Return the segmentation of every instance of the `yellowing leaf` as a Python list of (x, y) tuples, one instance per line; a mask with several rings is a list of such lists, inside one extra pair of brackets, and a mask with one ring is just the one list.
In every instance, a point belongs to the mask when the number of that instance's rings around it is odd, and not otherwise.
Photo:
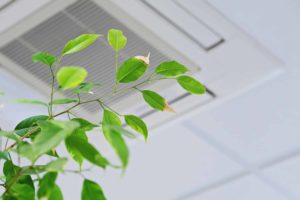
[(170, 106), (168, 103), (168, 102), (165, 101), (164, 108), (164, 110), (162, 111), (169, 112), (175, 112), (175, 110), (171, 107)]
[(127, 42), (127, 38), (124, 36), (122, 31), (120, 30), (114, 29), (110, 29), (108, 32), (107, 39), (111, 47), (115, 49), (118, 53), (118, 51), (124, 48)]
[(60, 86), (63, 90), (64, 90), (77, 87), (78, 86), (84, 81), (88, 74), (86, 70), (84, 68), (76, 66), (67, 66), (60, 68), (60, 69), (57, 74), (57, 79)]
[(150, 51), (146, 57), (144, 56), (135, 56), (135, 58), (136, 58), (143, 61), (145, 64), (149, 65), (150, 61)]
[(141, 90), (144, 99), (146, 103), (153, 108), (160, 111), (171, 112), (175, 112), (168, 104), (167, 102), (162, 96), (155, 92), (150, 90), (143, 90), (142, 92)]

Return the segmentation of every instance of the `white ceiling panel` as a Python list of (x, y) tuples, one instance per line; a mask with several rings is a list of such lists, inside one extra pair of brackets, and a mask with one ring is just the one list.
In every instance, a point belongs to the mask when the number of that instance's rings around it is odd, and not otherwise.
[(0, 3), (0, 10), (2, 6), (4, 6), (0, 13), (0, 25), (1, 23), (0, 29), (0, 33), (5, 31), (9, 28), (17, 23), (34, 12), (38, 9), (47, 4), (51, 0), (37, 0), (39, 1), (33, 0), (17, 0), (19, 1), (13, 0), (10, 1), (6, 0), (1, 0)]
[[(39, 105), (21, 105), (14, 102), (18, 99), (22, 99), (45, 100), (45, 97), (35, 90), (27, 85), (22, 81), (17, 78), (10, 73), (3, 69), (0, 64), (0, 90), (6, 94), (0, 97), (0, 104), (2, 104), (0, 112), (0, 128), (9, 130), (14, 128), (12, 125), (17, 123), (23, 119), (30, 116), (41, 114), (47, 114), (47, 108)], [(5, 120), (1, 119), (5, 115)]]
[(183, 199), (185, 200), (287, 200), (286, 198), (282, 196), (282, 195), (258, 180), (255, 177), (249, 176), (240, 179), (232, 182), (225, 185), (206, 192), (202, 194), (188, 198)]
[(171, 0), (163, 0), (165, 1), (157, 0), (146, 0), (147, 4), (156, 10), (157, 12), (180, 30), (186, 34), (196, 43), (200, 46), (205, 49), (209, 49), (213, 46), (217, 45), (218, 43), (222, 42), (223, 38), (205, 22), (196, 18), (177, 4)]
[(299, 171), (300, 167), (300, 156), (298, 156), (281, 163), (278, 164), (263, 171), (264, 174), (271, 178), (271, 180), (275, 182), (288, 192), (289, 192), (295, 196), (295, 199), (300, 199), (300, 189), (299, 191), (300, 185), (300, 175)]
[(237, 99), (230, 100), (224, 105), (217, 106), (204, 112), (200, 113), (191, 119), (187, 121), (186, 126), (201, 137), (208, 136), (216, 143), (223, 145), (236, 155), (241, 159), (251, 164), (260, 164), (270, 162), (278, 157), (284, 156), (299, 150), (299, 143), (300, 137), (299, 133), (300, 127), (299, 118), (293, 109), (288, 109), (283, 112), (279, 108), (283, 108), (296, 106), (299, 102), (299, 98), (293, 99), (289, 99), (288, 104), (285, 98), (276, 98), (278, 95), (278, 91), (282, 91), (281, 96), (284, 94), (285, 86), (276, 84), (280, 79), (268, 86), (269, 91), (273, 90), (272, 95), (261, 98), (256, 98), (265, 91), (263, 87), (258, 91), (252, 91)]
[(299, 0), (253, 0), (249, 1), (233, 0), (206, 0), (207, 3), (222, 13), (234, 23), (236, 24), (243, 30), (253, 37), (283, 60), (293, 55), (300, 50), (299, 39), (300, 27), (297, 23), (300, 16), (299, 8), (300, 8)]
[(202, 141), (196, 136), (179, 125), (162, 129), (157, 129), (153, 133), (160, 132), (158, 137), (150, 137), (148, 144), (140, 144), (131, 148), (131, 158), (129, 166), (124, 177), (121, 177), (120, 172), (112, 169), (107, 169), (104, 177), (100, 178), (104, 184), (103, 186), (106, 191), (108, 199), (113, 200), (127, 199), (134, 200), (162, 200), (171, 199), (186, 193), (197, 190), (215, 182), (239, 173), (242, 171), (241, 166), (237, 164), (229, 159), (224, 155), (216, 150), (211, 146)]

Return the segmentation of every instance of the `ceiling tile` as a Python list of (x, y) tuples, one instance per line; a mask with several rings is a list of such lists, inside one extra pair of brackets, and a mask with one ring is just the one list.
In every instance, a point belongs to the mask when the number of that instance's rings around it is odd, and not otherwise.
[[(19, 99), (28, 99), (46, 101), (45, 97), (36, 91), (31, 87), (27, 85), (22, 81), (17, 78), (10, 73), (3, 69), (0, 64), (0, 80), (1, 78), (0, 86), (0, 90), (6, 94), (1, 96), (0, 103), (0, 113), (1, 117), (0, 118), (0, 127), (5, 130), (9, 130), (13, 129), (15, 124), (16, 124), (23, 119), (30, 116), (42, 114), (47, 114), (47, 108), (39, 105), (32, 105), (16, 104), (15, 101)], [(3, 116), (4, 120), (1, 119)], [(16, 113), (17, 110), (17, 115)]]
[(255, 177), (249, 176), (242, 178), (217, 188), (211, 190), (199, 195), (188, 198), (184, 198), (184, 200), (286, 200), (286, 198), (282, 196), (282, 195), (258, 180)]
[[(237, 98), (228, 100), (195, 115), (186, 121), (188, 127), (200, 137), (210, 137), (217, 145), (222, 145), (238, 156), (243, 160), (249, 164), (261, 164), (266, 163), (295, 151), (300, 151), (299, 141), (300, 137), (299, 132), (300, 128), (299, 117), (299, 98), (287, 98), (294, 90), (286, 90), (287, 86), (282, 83), (283, 78), (279, 78), (259, 88), (259, 90), (253, 90)], [(291, 86), (296, 82), (291, 80)], [(279, 96), (278, 91), (282, 91)]]
[(202, 141), (195, 135), (191, 133), (178, 124), (171, 127), (158, 129), (151, 133), (157, 135), (154, 137), (150, 137), (148, 144), (138, 144), (132, 147), (131, 152), (131, 158), (128, 169), (123, 178), (118, 170), (111, 169), (107, 169), (104, 177), (100, 178), (105, 184), (103, 186), (107, 193), (108, 199), (115, 200), (123, 199), (138, 200), (163, 200), (175, 198), (179, 195), (193, 191), (206, 186), (220, 180), (241, 172), (242, 170), (240, 166), (206, 143)]
[(298, 156), (283, 162), (282, 162), (264, 170), (263, 173), (268, 176), (271, 180), (275, 182), (279, 185), (287, 192), (288, 192), (292, 193), (295, 198), (296, 199), (300, 199), (300, 189), (299, 191), (300, 185), (300, 175), (299, 171), (300, 167), (300, 156)]

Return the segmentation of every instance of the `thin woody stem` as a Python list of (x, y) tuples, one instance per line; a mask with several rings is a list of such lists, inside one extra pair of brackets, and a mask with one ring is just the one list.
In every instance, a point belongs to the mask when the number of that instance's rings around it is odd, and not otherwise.
[[(108, 96), (108, 94), (104, 94), (102, 97), (91, 100), (83, 101), (74, 105), (71, 107), (61, 112), (51, 116), (49, 116), (49, 119), (52, 119), (59, 116), (63, 114), (65, 114), (69, 112), (73, 109), (79, 106), (80, 105), (93, 102), (99, 102), (99, 101), (103, 103), (101, 100), (103, 97)], [(134, 90), (139, 90), (137, 87), (150, 82), (158, 80), (171, 79), (175, 79), (173, 78), (158, 78), (154, 79), (148, 79), (131, 87), (122, 89), (118, 91), (116, 91), (116, 93), (123, 92), (129, 90), (136, 89)], [(36, 127), (31, 129), (28, 132), (22, 136), (21, 139), (22, 140), (27, 137), (34, 133), (37, 129), (38, 131), (38, 127)], [(6, 148), (5, 149), (4, 151), (7, 151), (11, 149), (17, 145), (18, 143), (16, 142)], [(109, 108), (106, 104), (105, 106)], [(112, 108), (111, 110), (113, 111)], [(111, 93), (110, 95), (112, 95)]]

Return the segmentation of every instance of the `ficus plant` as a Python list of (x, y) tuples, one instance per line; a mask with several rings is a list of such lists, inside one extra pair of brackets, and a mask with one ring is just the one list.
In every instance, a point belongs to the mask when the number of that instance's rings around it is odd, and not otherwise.
[[(128, 164), (129, 152), (124, 137), (132, 136), (129, 134), (141, 135), (147, 142), (148, 136), (148, 129), (146, 123), (139, 117), (132, 114), (119, 113), (111, 107), (108, 102), (104, 102), (102, 98), (112, 96), (118, 93), (125, 92), (132, 90), (140, 94), (148, 105), (158, 111), (173, 111), (166, 99), (155, 91), (142, 89), (147, 83), (171, 79), (175, 81), (185, 90), (192, 94), (205, 94), (205, 88), (199, 81), (185, 74), (189, 71), (187, 67), (173, 60), (163, 62), (156, 67), (153, 73), (146, 77), (145, 73), (150, 66), (150, 55), (129, 57), (125, 62), (118, 64), (119, 53), (126, 45), (127, 39), (121, 30), (110, 29), (107, 34), (107, 42), (115, 52), (115, 79), (113, 90), (105, 94), (92, 94), (95, 98), (87, 100), (81, 97), (86, 93), (91, 93), (97, 84), (92, 82), (85, 82), (88, 73), (84, 67), (78, 66), (61, 66), (61, 60), (65, 57), (83, 50), (92, 44), (97, 43), (97, 39), (104, 35), (94, 34), (83, 34), (71, 40), (63, 47), (61, 55), (57, 57), (49, 53), (39, 52), (32, 55), (32, 61), (37, 62), (49, 69), (49, 75), (52, 79), (51, 84), (49, 102), (45, 102), (37, 100), (18, 100), (17, 103), (34, 104), (48, 107), (48, 113), (29, 117), (18, 123), (12, 131), (0, 130), (0, 136), (3, 143), (0, 155), (0, 160), (3, 173), (0, 178), (2, 190), (1, 200), (31, 200), (36, 199), (59, 200), (63, 199), (63, 194), (56, 182), (57, 177), (62, 173), (78, 173), (83, 175), (81, 199), (86, 200), (102, 200), (106, 198), (101, 186), (96, 183), (97, 180), (90, 180), (84, 177), (85, 170), (81, 167), (85, 161), (92, 166), (102, 168), (113, 167), (125, 170)], [(111, 145), (120, 161), (118, 164), (110, 162), (98, 149), (89, 142), (89, 134), (94, 128), (93, 134), (103, 134), (107, 142)], [(98, 123), (93, 123), (74, 114), (73, 109), (84, 104), (95, 103), (99, 103), (99, 115), (102, 115), (102, 121)], [(56, 92), (68, 92), (74, 93), (73, 98), (57, 98)], [(78, 169), (64, 169), (67, 161), (78, 163)], [(58, 146), (64, 146), (69, 155), (62, 155), (56, 150)], [(56, 113), (54, 107), (63, 105), (67, 109)], [(42, 164), (38, 161), (47, 156), (50, 161)], [(56, 119), (63, 115), (67, 116), (65, 121)], [(24, 165), (20, 164), (21, 159), (26, 161)], [(139, 80), (144, 77), (143, 81)], [(123, 87), (119, 87), (122, 83)]]

